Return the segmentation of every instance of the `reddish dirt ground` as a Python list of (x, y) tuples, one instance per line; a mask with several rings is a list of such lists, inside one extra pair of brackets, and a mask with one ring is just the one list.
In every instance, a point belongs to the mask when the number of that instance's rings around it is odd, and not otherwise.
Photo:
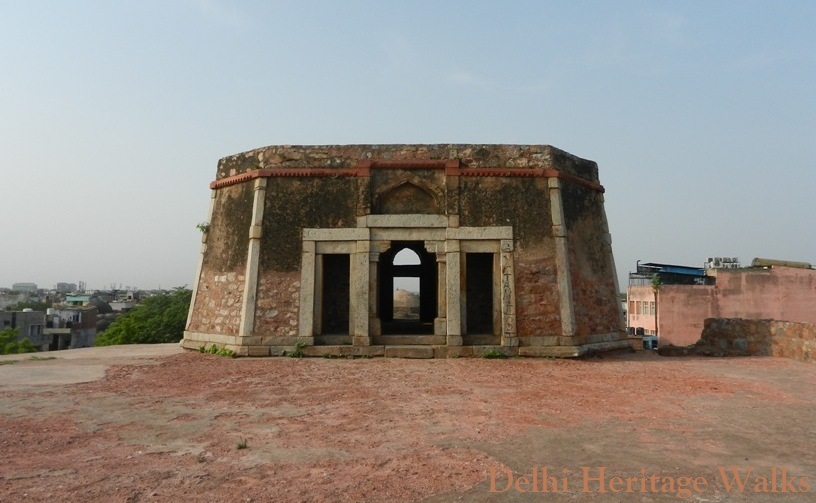
[[(812, 426), (816, 411), (816, 365), (777, 358), (664, 358), (651, 353), (619, 354), (586, 360), (506, 359), (401, 360), (397, 359), (232, 359), (190, 352), (110, 366), (102, 379), (76, 384), (0, 385), (0, 444), (3, 452), (0, 501), (136, 502), (147, 501), (339, 502), (556, 501), (816, 501), (816, 437)], [(521, 478), (545, 467), (558, 478), (560, 493), (544, 493)], [(64, 360), (17, 362), (15, 372), (56, 372)], [(750, 480), (743, 488), (727, 486), (720, 471), (733, 468)], [(686, 476), (705, 479), (705, 487), (681, 489)], [(639, 479), (615, 493), (613, 477)], [(604, 487), (591, 480), (602, 466)]]

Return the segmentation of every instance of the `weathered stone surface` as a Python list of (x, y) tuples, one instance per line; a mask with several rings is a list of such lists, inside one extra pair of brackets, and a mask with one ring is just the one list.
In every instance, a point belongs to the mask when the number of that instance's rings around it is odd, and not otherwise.
[(804, 361), (816, 361), (816, 324), (794, 322), (766, 319), (718, 318), (707, 318), (699, 341), (691, 346), (667, 346), (658, 350), (659, 354), (667, 356), (679, 356), (693, 354), (709, 356), (779, 356)]
[(776, 320), (759, 320), (732, 318), (710, 318), (705, 320), (704, 327), (700, 340), (695, 346), (699, 348), (719, 348), (724, 356), (781, 356), (806, 361), (816, 360), (816, 324), (798, 323)]
[(433, 347), (423, 346), (384, 346), (385, 354), (384, 352), (385, 357), (406, 358), (417, 358), (421, 359), (434, 357), (434, 352)]
[[(213, 189), (210, 229), (204, 243), (185, 344), (188, 348), (207, 338), (204, 334), (246, 337), (220, 344), (234, 344), (241, 355), (282, 354), (300, 346), (306, 355), (438, 357), (480, 356), (486, 346), (460, 346), (464, 344), (492, 344), (511, 355), (577, 356), (586, 351), (626, 344), (617, 303), (614, 265), (596, 164), (546, 145), (349, 145), (341, 146), (270, 146), (221, 159)], [(421, 266), (406, 273), (421, 278), (421, 324), (416, 334), (392, 331), (393, 302), (386, 302), (398, 268), (382, 260), (409, 246), (422, 253)], [(397, 333), (408, 348), (378, 343)], [(352, 344), (346, 348), (330, 346), (337, 337)], [(426, 337), (433, 337), (431, 345), (421, 347)]]

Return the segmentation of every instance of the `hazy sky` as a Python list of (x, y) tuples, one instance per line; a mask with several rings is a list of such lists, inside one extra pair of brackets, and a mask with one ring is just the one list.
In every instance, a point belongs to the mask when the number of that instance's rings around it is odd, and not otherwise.
[(201, 237), (195, 225), (207, 218), (209, 187), (219, 158), (261, 146), (277, 144), (420, 143), (496, 143), (549, 144), (599, 163), (619, 274), (622, 279), (638, 260), (699, 265), (709, 256), (738, 256), (745, 264), (756, 256), (816, 262), (816, 29), (815, 1), (560, 1), (222, 1), (216, 0), (0, 1), (0, 287), (27, 281), (45, 287), (84, 280), (90, 288), (107, 288), (112, 283), (148, 288), (193, 285)]

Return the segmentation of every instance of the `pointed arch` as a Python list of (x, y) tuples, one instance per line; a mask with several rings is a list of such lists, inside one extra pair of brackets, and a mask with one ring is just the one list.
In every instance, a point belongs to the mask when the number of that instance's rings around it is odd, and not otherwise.
[(438, 188), (430, 186), (420, 178), (414, 175), (405, 175), (398, 180), (384, 187), (374, 198), (372, 211), (377, 214), (444, 214), (444, 193)]

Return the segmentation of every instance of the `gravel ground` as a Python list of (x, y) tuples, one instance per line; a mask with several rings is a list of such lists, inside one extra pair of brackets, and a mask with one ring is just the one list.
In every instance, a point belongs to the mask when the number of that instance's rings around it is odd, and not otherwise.
[[(410, 501), (816, 501), (816, 436), (812, 428), (816, 410), (816, 365), (777, 358), (665, 358), (646, 352), (611, 355), (585, 360), (517, 359), (450, 359), (446, 360), (245, 358), (232, 359), (172, 349), (163, 354), (87, 354), (82, 359), (25, 360), (0, 367), (0, 443), (3, 452), (0, 501), (113, 501), (393, 502)], [(72, 364), (95, 370), (81, 379), (66, 369)], [(545, 487), (541, 470), (554, 479)]]

